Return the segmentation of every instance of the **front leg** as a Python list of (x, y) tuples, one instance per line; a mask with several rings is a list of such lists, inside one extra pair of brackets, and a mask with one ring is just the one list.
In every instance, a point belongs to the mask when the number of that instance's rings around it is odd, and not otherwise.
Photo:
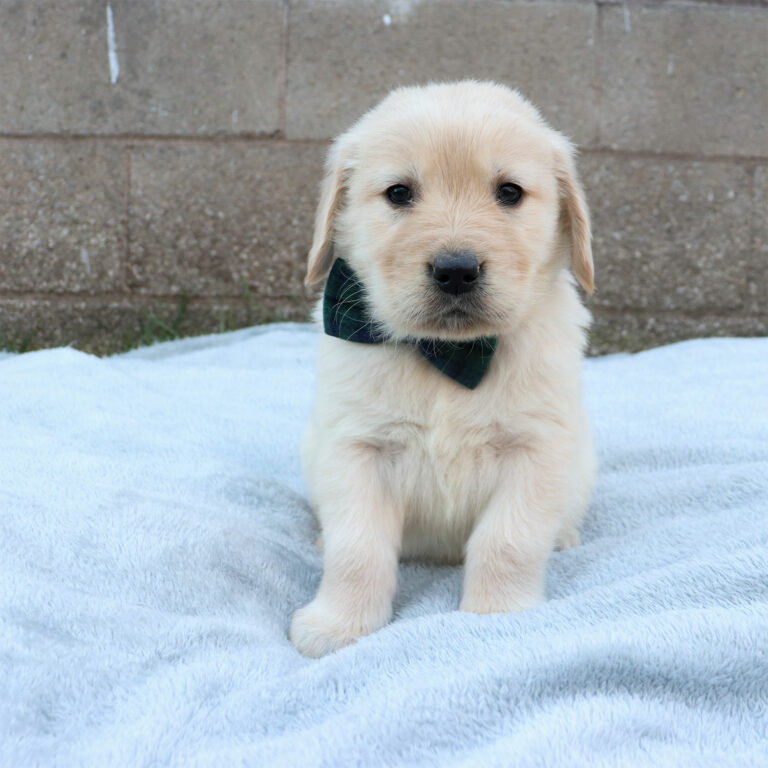
[(563, 469), (569, 464), (562, 445), (551, 444), (537, 449), (520, 449), (503, 461), (498, 485), (469, 539), (466, 550), (464, 584), (461, 610), (482, 614), (521, 611), (545, 601), (545, 578), (546, 564), (555, 544), (566, 502), (567, 474)]
[(305, 656), (320, 657), (347, 645), (385, 625), (390, 620), (396, 585), (399, 550), (402, 533), (402, 521), (381, 478), (378, 451), (369, 447), (351, 447), (344, 449), (331, 445), (326, 448), (327, 462), (321, 458), (314, 488), (318, 515), (323, 531), (324, 570), (317, 594), (313, 601), (294, 614), (290, 630), (291, 643)]

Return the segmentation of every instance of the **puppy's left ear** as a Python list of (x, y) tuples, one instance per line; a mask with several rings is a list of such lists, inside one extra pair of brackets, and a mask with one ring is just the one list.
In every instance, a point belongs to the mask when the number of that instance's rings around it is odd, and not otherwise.
[(584, 193), (575, 168), (573, 146), (563, 137), (559, 136), (555, 157), (555, 171), (558, 183), (560, 202), (560, 229), (570, 248), (571, 268), (579, 283), (587, 293), (592, 294), (594, 290), (594, 268), (592, 255), (589, 213)]
[(340, 207), (349, 169), (347, 139), (345, 135), (335, 140), (328, 153), (325, 174), (320, 189), (320, 198), (315, 217), (313, 240), (309, 254), (305, 285), (311, 285), (326, 278), (333, 263), (333, 238), (335, 217)]

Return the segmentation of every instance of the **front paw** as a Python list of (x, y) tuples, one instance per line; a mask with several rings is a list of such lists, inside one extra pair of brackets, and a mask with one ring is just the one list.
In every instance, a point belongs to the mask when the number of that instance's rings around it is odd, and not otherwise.
[(533, 591), (529, 592), (515, 591), (510, 593), (498, 592), (490, 592), (474, 590), (464, 594), (460, 605), (460, 610), (477, 614), (510, 613), (523, 611), (536, 606), (546, 601), (546, 597), (543, 591)]
[(380, 621), (357, 621), (351, 622), (340, 617), (332, 611), (315, 600), (294, 614), (289, 633), (290, 641), (302, 655), (312, 658), (319, 658), (355, 642), (361, 637), (371, 633), (385, 624), (387, 617)]

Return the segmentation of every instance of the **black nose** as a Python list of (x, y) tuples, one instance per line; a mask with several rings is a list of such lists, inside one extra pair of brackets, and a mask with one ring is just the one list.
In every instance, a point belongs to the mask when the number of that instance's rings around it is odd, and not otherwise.
[(442, 251), (436, 256), (432, 268), (433, 278), (441, 290), (450, 294), (457, 295), (468, 292), (475, 287), (480, 270), (477, 257), (472, 251), (466, 250)]

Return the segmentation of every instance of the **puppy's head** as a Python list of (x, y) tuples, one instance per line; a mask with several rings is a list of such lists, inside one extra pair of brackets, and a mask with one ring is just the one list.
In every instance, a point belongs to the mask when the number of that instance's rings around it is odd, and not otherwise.
[(364, 283), (372, 316), (395, 338), (416, 337), (462, 339), (502, 333), (513, 328), (551, 293), (554, 281), (568, 263), (585, 291), (593, 291), (593, 274), (588, 213), (573, 161), (573, 148), (565, 138), (547, 126), (536, 109), (513, 90), (491, 83), (464, 82), (396, 90), (334, 142), (329, 154), (308, 265), (307, 283), (324, 280), (335, 258), (344, 257)]

